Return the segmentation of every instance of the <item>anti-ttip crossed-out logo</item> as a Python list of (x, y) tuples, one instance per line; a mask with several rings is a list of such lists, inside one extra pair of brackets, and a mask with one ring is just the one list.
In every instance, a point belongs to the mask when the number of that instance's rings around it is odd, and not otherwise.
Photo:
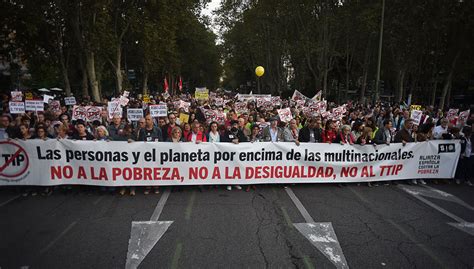
[(25, 150), (19, 145), (11, 141), (0, 141), (0, 179), (8, 181), (17, 181), (23, 179), (25, 174), (28, 170), (29, 164), (29, 159), (27, 154)]

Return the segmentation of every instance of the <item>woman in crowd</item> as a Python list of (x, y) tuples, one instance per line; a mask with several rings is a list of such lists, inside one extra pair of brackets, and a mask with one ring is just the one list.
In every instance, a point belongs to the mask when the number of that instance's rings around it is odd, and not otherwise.
[(211, 142), (212, 143), (217, 143), (221, 142), (221, 135), (218, 129), (218, 123), (214, 121), (215, 122), (211, 122), (210, 126), (210, 130), (207, 134), (207, 141)]
[(173, 127), (171, 131), (171, 135), (167, 140), (167, 142), (179, 143), (180, 142), (185, 142), (184, 137), (182, 135), (182, 131), (180, 127), (176, 126), (174, 127)]
[(373, 133), (371, 128), (369, 127), (364, 127), (362, 134), (359, 137), (356, 142), (356, 144), (363, 145), (370, 145), (374, 144), (373, 140), (372, 139), (372, 133)]
[(73, 140), (93, 140), (95, 139), (94, 136), (87, 131), (85, 123), (82, 121), (77, 121), (75, 127), (75, 131), (72, 137)]
[(352, 145), (356, 142), (351, 132), (351, 129), (349, 125), (343, 125), (341, 128), (341, 130), (333, 141), (334, 143), (347, 144)]
[(362, 134), (365, 127), (363, 122), (361, 121), (354, 121), (352, 128), (352, 133), (355, 139), (357, 140)]
[(336, 124), (335, 122), (329, 119), (326, 122), (324, 131), (323, 132), (323, 143), (331, 143), (335, 140), (337, 135)]
[(109, 136), (108, 131), (106, 127), (102, 125), (101, 125), (96, 128), (96, 135), (95, 133), (96, 140), (101, 141), (108, 141), (109, 139), (108, 134)]

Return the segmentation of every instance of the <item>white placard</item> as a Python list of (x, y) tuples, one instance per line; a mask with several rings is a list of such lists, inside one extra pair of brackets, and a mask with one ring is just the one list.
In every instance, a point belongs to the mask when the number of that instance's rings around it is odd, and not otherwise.
[(75, 97), (71, 96), (73, 97), (65, 97), (64, 100), (66, 105), (75, 105), (77, 104), (76, 101)]
[(12, 91), (11, 93), (11, 97), (12, 97), (11, 101), (16, 102), (21, 102), (23, 97), (23, 93), (20, 91)]
[(31, 111), (40, 112), (44, 111), (44, 102), (41, 100), (26, 100), (25, 103), (25, 110), (27, 111)]
[(25, 113), (25, 107), (24, 102), (15, 102), (11, 101), (10, 100), (9, 105), (10, 114), (21, 114)]
[(108, 102), (108, 115), (111, 120), (114, 116), (118, 116), (122, 117), (123, 110), (120, 104), (120, 102), (115, 101), (113, 102)]
[(137, 121), (141, 118), (143, 118), (143, 109), (139, 108), (130, 108), (128, 109), (127, 110), (127, 119), (130, 121)]
[(151, 105), (149, 106), (150, 114), (153, 117), (167, 117), (167, 105), (165, 104), (159, 104), (155, 105)]

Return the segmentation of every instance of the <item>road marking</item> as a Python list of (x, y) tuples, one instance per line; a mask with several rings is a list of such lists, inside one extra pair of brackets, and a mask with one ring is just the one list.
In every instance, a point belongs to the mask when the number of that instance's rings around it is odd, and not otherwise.
[(167, 201), (167, 200), (170, 195), (170, 190), (171, 189), (167, 188), (162, 195), (152, 215), (150, 220), (153, 221), (157, 221), (159, 218)]
[(44, 248), (39, 252), (40, 257), (41, 256), (45, 253), (57, 242), (68, 232), (77, 224), (77, 221), (75, 221), (73, 222), (67, 226), (65, 230), (64, 230), (55, 238)]
[[(389, 223), (403, 234), (407, 238), (411, 241), (416, 245), (437, 263), (439, 264), (441, 268), (446, 268), (446, 266), (438, 258), (427, 246), (422, 243), (418, 242), (413, 236), (399, 225), (394, 222), (393, 220), (380, 216), (382, 218)], [(373, 204), (363, 197), (363, 195), (358, 192), (350, 187), (347, 188), (356, 195), (361, 201), (365, 203), (369, 206)]]
[(456, 221), (458, 223), (448, 223), (448, 224), (461, 230), (474, 236), (474, 223), (472, 223), (468, 222), (452, 213), (442, 208), (422, 197), (421, 198), (422, 193), (418, 193), (412, 189), (409, 188), (405, 186), (400, 186), (398, 187), (410, 194), (417, 199), (421, 201), (434, 209), (447, 216)]
[(307, 223), (293, 223), (294, 227), (315, 247), (338, 268), (349, 268), (347, 261), (344, 255), (331, 222), (315, 222), (314, 220), (294, 193), (290, 187), (285, 187), (285, 190)]
[(301, 202), (296, 196), (290, 187), (286, 187), (285, 190), (290, 197), (293, 202), (300, 212), (307, 223), (310, 223), (315, 222), (314, 220), (305, 208)]
[(187, 206), (185, 212), (185, 220), (189, 221), (188, 220), (190, 219), (194, 203), (196, 196), (196, 192), (194, 191), (193, 190)]
[(17, 196), (11, 198), (1, 203), (0, 206), (1, 207), (19, 198), (20, 196), (21, 198), (21, 195), (17, 195)]
[(158, 221), (168, 198), (170, 194), (170, 188), (167, 188), (162, 195), (151, 217), (150, 221), (132, 221), (131, 234), (129, 241), (125, 268), (137, 268), (165, 233), (173, 222), (174, 221)]
[(176, 246), (176, 248), (173, 257), (172, 262), (170, 267), (171, 269), (175, 269), (178, 268), (178, 264), (182, 251), (182, 249), (183, 247), (181, 242), (178, 242)]
[(462, 200), (455, 196), (451, 194), (440, 190), (436, 188), (430, 186), (424, 185), (423, 187), (428, 189), (434, 192), (433, 198), (437, 198), (446, 200), (451, 201), (457, 203), (462, 206), (470, 210), (474, 211), (474, 207), (471, 206)]

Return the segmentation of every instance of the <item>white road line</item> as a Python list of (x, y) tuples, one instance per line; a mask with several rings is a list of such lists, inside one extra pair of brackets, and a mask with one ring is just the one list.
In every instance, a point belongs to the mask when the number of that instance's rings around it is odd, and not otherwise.
[(305, 208), (301, 202), (296, 196), (290, 187), (285, 187), (285, 190), (290, 197), (293, 202), (303, 217), (307, 223), (312, 223), (316, 222), (314, 220)]
[(101, 196), (92, 203), (95, 205), (96, 205), (106, 196)]
[(17, 196), (11, 198), (1, 203), (0, 206), (1, 207), (19, 198), (20, 196), (21, 198), (21, 195), (17, 195)]
[[(440, 268), (446, 268), (446, 267), (440, 259), (438, 259), (437, 255), (430, 250), (427, 246), (417, 240), (408, 232), (399, 225), (397, 224), (392, 220), (381, 216), (384, 220), (388, 222), (394, 227), (398, 230), (406, 237), (411, 241), (423, 251), (437, 263), (442, 267)], [(371, 203), (366, 199), (358, 192), (350, 187), (348, 187), (360, 200), (369, 205), (371, 205)]]
[(424, 187), (433, 191), (441, 195), (450, 196), (454, 198), (456, 203), (457, 203), (465, 207), (470, 210), (474, 211), (474, 207), (471, 206), (462, 200), (455, 196), (451, 194), (438, 189), (430, 186), (425, 185), (422, 187)]
[(39, 252), (39, 254), (40, 256), (47, 252), (54, 244), (58, 241), (68, 232), (77, 224), (77, 221), (75, 221), (73, 222), (67, 226), (65, 230), (64, 230), (55, 238), (44, 248)]
[(170, 188), (167, 188), (164, 192), (159, 201), (152, 215), (150, 220), (153, 221), (158, 221), (159, 218), (162, 212), (165, 205), (170, 194)]
[(466, 221), (459, 217), (438, 206), (424, 198), (419, 195), (411, 195), (426, 204), (440, 212), (445, 215), (449, 217), (458, 222), (466, 222)]

